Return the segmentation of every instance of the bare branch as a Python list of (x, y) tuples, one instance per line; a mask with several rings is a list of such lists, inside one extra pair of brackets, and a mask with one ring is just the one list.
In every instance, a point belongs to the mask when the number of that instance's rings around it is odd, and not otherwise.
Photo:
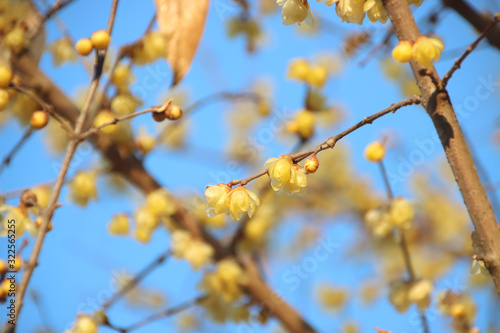
[(3, 170), (3, 169), (9, 165), (15, 153), (19, 152), (24, 143), (27, 141), (33, 132), (33, 128), (29, 127), (20, 139), (7, 155), (5, 156), (0, 165), (0, 175)]

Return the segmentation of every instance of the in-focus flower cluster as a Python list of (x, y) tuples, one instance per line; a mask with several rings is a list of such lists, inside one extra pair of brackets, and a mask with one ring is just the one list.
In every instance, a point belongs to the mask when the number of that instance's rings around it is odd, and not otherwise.
[(432, 67), (434, 61), (439, 61), (441, 53), (444, 49), (444, 45), (440, 39), (431, 37), (420, 36), (415, 43), (408, 41), (400, 41), (394, 49), (393, 48), (392, 54), (395, 60), (403, 63), (408, 62), (413, 59), (423, 66), (428, 68)]
[(235, 220), (239, 220), (246, 212), (251, 219), (260, 203), (260, 201), (256, 194), (250, 191), (241, 185), (231, 190), (227, 185), (223, 184), (214, 185), (208, 185), (205, 194), (207, 201), (207, 215), (210, 217), (214, 217), (219, 214), (226, 213), (230, 215)]
[[(378, 22), (385, 23), (388, 19), (388, 15), (383, 5), (382, 0), (333, 0), (324, 2), (329, 6), (336, 2), (336, 13), (343, 22), (362, 24), (366, 15), (372, 23)], [(407, 0), (408, 5), (420, 6), (423, 0)]]
[(305, 193), (307, 185), (307, 178), (304, 170), (296, 164), (293, 164), (291, 157), (287, 155), (285, 155), (278, 158), (271, 158), (266, 161), (265, 167), (271, 180), (271, 185), (274, 191), (278, 191), (280, 193), (283, 189), (289, 195), (297, 194), (302, 195)]
[(213, 259), (214, 250), (210, 245), (197, 238), (193, 237), (188, 231), (182, 230), (175, 230), (171, 236), (171, 250), (175, 257), (184, 259), (190, 263), (192, 267), (196, 270), (211, 263)]

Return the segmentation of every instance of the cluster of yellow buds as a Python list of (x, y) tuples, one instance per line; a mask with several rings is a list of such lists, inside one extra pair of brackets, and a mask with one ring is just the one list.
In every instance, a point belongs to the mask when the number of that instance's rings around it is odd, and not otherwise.
[(289, 63), (287, 75), (288, 78), (294, 80), (305, 83), (313, 87), (320, 88), (324, 87), (325, 84), (328, 79), (329, 75), (329, 71), (327, 67), (321, 64), (310, 64), (309, 61), (303, 58), (298, 58), (293, 60)]
[(197, 238), (193, 237), (188, 231), (182, 230), (175, 230), (171, 236), (171, 250), (175, 257), (184, 259), (190, 263), (192, 267), (196, 270), (204, 266), (206, 266), (212, 263), (214, 251), (210, 245)]
[(299, 166), (297, 164), (293, 164), (292, 158), (288, 155), (284, 155), (278, 158), (271, 158), (266, 161), (265, 167), (271, 180), (271, 185), (274, 190), (280, 192), (284, 189), (287, 194), (290, 195), (297, 193), (298, 195), (302, 195), (305, 193), (307, 185), (307, 179), (305, 171)]
[(365, 225), (375, 237), (385, 237), (395, 228), (407, 229), (411, 228), (415, 214), (412, 204), (404, 198), (398, 197), (392, 201), (389, 208), (384, 207), (371, 209), (364, 215)]
[(312, 111), (306, 110), (300, 110), (295, 116), (295, 118), (286, 124), (286, 129), (288, 132), (297, 134), (301, 139), (306, 140), (310, 138), (314, 135), (315, 131), (316, 118)]
[(421, 310), (429, 307), (431, 300), (430, 295), (433, 289), (433, 285), (432, 282), (426, 279), (420, 279), (412, 282), (398, 281), (391, 284), (389, 292), (389, 299), (398, 312), (406, 312), (409, 308), (411, 304), (416, 304)]
[(437, 38), (422, 36), (421, 35), (414, 44), (410, 41), (399, 41), (396, 47), (393, 49), (392, 54), (395, 60), (403, 63), (408, 62), (413, 59), (423, 66), (428, 68), (432, 67), (434, 61), (438, 61), (444, 48), (442, 41)]
[[(328, 0), (324, 2), (329, 6), (336, 2), (336, 13), (343, 22), (362, 24), (366, 15), (373, 24), (378, 21), (384, 24), (388, 19), (388, 15), (383, 5), (382, 0)], [(417, 7), (422, 4), (423, 0), (407, 0), (408, 5), (413, 5)], [(322, 0), (317, 1), (322, 2)]]
[(201, 289), (209, 295), (216, 295), (222, 298), (225, 302), (230, 303), (239, 299), (244, 293), (242, 288), (248, 281), (246, 273), (244, 271), (237, 262), (232, 259), (223, 259), (216, 264), (215, 271), (206, 273), (203, 277), (200, 284)]
[(82, 38), (78, 40), (75, 46), (76, 49), (81, 55), (86, 56), (90, 54), (93, 49), (98, 50), (106, 50), (111, 40), (109, 33), (105, 30), (97, 30), (91, 34), (91, 38)]
[(207, 210), (207, 214), (210, 218), (223, 213), (228, 213), (235, 220), (239, 220), (246, 212), (251, 219), (260, 203), (260, 201), (256, 194), (250, 191), (241, 185), (231, 190), (227, 185), (221, 183), (217, 185), (208, 185), (205, 194), (208, 203)]
[(161, 188), (152, 192), (147, 195), (145, 204), (137, 208), (134, 214), (134, 219), (136, 227), (134, 231), (134, 236), (140, 243), (148, 243), (154, 230), (162, 223), (167, 227), (171, 227), (172, 225), (170, 217), (176, 212), (177, 208), (168, 191), (163, 188)]

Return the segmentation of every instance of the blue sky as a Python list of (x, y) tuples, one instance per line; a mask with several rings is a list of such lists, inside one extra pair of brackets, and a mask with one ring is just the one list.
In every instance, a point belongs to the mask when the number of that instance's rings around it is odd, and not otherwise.
[[(113, 238), (107, 234), (105, 226), (115, 212), (128, 211), (140, 203), (140, 195), (109, 195), (104, 182), (99, 182), (100, 200), (82, 209), (67, 201), (67, 190), (62, 191), (61, 200), (66, 204), (56, 212), (53, 229), (47, 237), (30, 288), (40, 294), (46, 320), (55, 331), (62, 331), (72, 322), (78, 310), (92, 308), (93, 301), (107, 294), (112, 271), (136, 272), (165, 249), (169, 236), (163, 231), (157, 231), (149, 245), (142, 245), (128, 238)], [(231, 0), (214, 0), (211, 6), (205, 32), (191, 70), (180, 85), (189, 90), (191, 103), (218, 91), (239, 91), (260, 76), (273, 80), (275, 109), (293, 112), (301, 107), (305, 87), (284, 78), (289, 60), (296, 57), (312, 58), (320, 52), (339, 53), (342, 35), (323, 32), (314, 36), (299, 35), (294, 27), (284, 27), (278, 14), (262, 19), (263, 29), (269, 34), (267, 45), (253, 54), (247, 54), (242, 38), (227, 40), (225, 22), (239, 11)], [(399, 316), (384, 297), (373, 308), (363, 308), (356, 299), (339, 315), (324, 313), (314, 300), (314, 286), (319, 282), (329, 282), (356, 290), (359, 279), (376, 274), (373, 264), (346, 261), (344, 251), (357, 235), (355, 227), (347, 219), (324, 228), (324, 235), (338, 242), (340, 250), (332, 254), (294, 291), (283, 278), (287, 271), (307, 259), (312, 250), (293, 260), (273, 261), (273, 275), (269, 277), (271, 285), (284, 294), (285, 298), (302, 312), (311, 323), (322, 332), (337, 332), (344, 318), (350, 318), (361, 323), (363, 333), (378, 326), (398, 332), (419, 332), (412, 318), (414, 310)], [(487, 48), (482, 47), (471, 55), (449, 83), (449, 91), (460, 121), (478, 156), (492, 180), (497, 180), (500, 163), (498, 147), (492, 147), (492, 133), (499, 125), (499, 51)], [(213, 174), (227, 168), (228, 159), (223, 154), (228, 137), (227, 104), (219, 103), (208, 106), (190, 118), (189, 146), (196, 148), (194, 153), (158, 149), (145, 159), (146, 168), (174, 193), (203, 192), (206, 185), (215, 183)], [(439, 144), (423, 151), (422, 142), (432, 142), (435, 131), (429, 118), (421, 107), (407, 107), (355, 132), (339, 144), (348, 149), (357, 172), (372, 179), (374, 186), (383, 191), (377, 168), (364, 160), (362, 153), (365, 145), (389, 129), (399, 134), (402, 145), (387, 156), (387, 171), (397, 174), (404, 163), (410, 164), (412, 172), (433, 172), (437, 161), (445, 157)], [(341, 77), (331, 79), (325, 89), (329, 101), (344, 104), (349, 112), (345, 120), (334, 128), (320, 129), (311, 142), (317, 143), (358, 121), (402, 99), (398, 86), (384, 78), (376, 58), (363, 68), (357, 65), (359, 57), (344, 64)], [(54, 162), (60, 162), (62, 157), (50, 153), (43, 143), (44, 133), (36, 133), (16, 156), (9, 168), (0, 175), (0, 192), (18, 189), (55, 179)], [(159, 289), (166, 294), (170, 305), (175, 305), (197, 296), (196, 286), (201, 274), (192, 272), (185, 262), (170, 260), (144, 280), (143, 286)], [(138, 39), (154, 12), (153, 1), (121, 0), (111, 42), (114, 48)], [(75, 1), (60, 14), (75, 38), (89, 36), (92, 31), (106, 27), (109, 1)], [(476, 33), (454, 13), (445, 13), (436, 31), (444, 40), (446, 50), (436, 68), (443, 75), (469, 43), (475, 39)], [(46, 52), (39, 66), (70, 96), (90, 82), (81, 65), (65, 65), (59, 68), (52, 68), (50, 55)], [(334, 23), (337, 31), (371, 29), (381, 32), (387, 27), (367, 22), (362, 26), (341, 24), (333, 9), (311, 1), (312, 11)], [(110, 318), (118, 324), (132, 323), (150, 314), (148, 310), (127, 308), (122, 301), (111, 309)], [(0, 129), (1, 157), (12, 147), (25, 130), (12, 120)], [(26, 301), (18, 332), (30, 332), (43, 325), (40, 315), (31, 301)], [(460, 284), (467, 280), (469, 263), (463, 263), (454, 268), (437, 286), (443, 288), (450, 284)], [(156, 105), (167, 92), (170, 77), (166, 77), (144, 95), (144, 105)], [(264, 160), (290, 150), (296, 143), (275, 138), (261, 155)], [(210, 332), (270, 332), (277, 325), (273, 321), (262, 328), (244, 325), (210, 328)], [(168, 73), (168, 65), (163, 61), (134, 71), (139, 85), (153, 72)], [(176, 332), (174, 319), (161, 320), (136, 332)], [(302, 222), (298, 218), (290, 220), (277, 236), (277, 243), (287, 243)], [(98, 154), (80, 150), (81, 160), (73, 170), (84, 170), (96, 165), (100, 158)], [(47, 26), (47, 41), (54, 41), (61, 35), (52, 21)], [(423, 18), (437, 1), (428, 0), (416, 13), (417, 18)], [(396, 195), (410, 194), (405, 180), (393, 184)], [(475, 6), (485, 5), (493, 11), (500, 11), (500, 1), (476, 1)], [(143, 123), (151, 129), (154, 125), (150, 117), (139, 117), (133, 121), (134, 129)], [(479, 86), (493, 87), (487, 97), (479, 99), (475, 93)], [(425, 156), (423, 163), (413, 164), (410, 153), (421, 150)], [(431, 321), (433, 331), (442, 331), (447, 323), (439, 318)], [(477, 294), (482, 306), (488, 307), (488, 290)], [(231, 175), (235, 180), (249, 175), (251, 170), (244, 169)], [(484, 328), (489, 310), (479, 314), (478, 326)], [(220, 152), (209, 159), (199, 151)], [(0, 240), (0, 248), (6, 248), (6, 240)], [(33, 240), (24, 255), (30, 251)]]

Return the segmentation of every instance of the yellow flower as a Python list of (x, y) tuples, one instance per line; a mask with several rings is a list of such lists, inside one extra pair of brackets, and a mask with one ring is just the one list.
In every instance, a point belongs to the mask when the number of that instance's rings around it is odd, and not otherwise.
[(381, 0), (369, 0), (367, 1), (366, 1), (363, 8), (371, 22), (374, 23), (378, 21), (383, 24), (386, 23), (387, 19), (388, 19), (388, 15), (383, 5)]
[(326, 308), (332, 310), (338, 310), (342, 309), (346, 302), (348, 296), (346, 291), (339, 287), (324, 285), (326, 286), (321, 286), (318, 290), (318, 297), (321, 304)]
[(152, 215), (156, 217), (173, 215), (176, 211), (176, 206), (167, 190), (163, 188), (154, 191), (148, 194), (146, 198), (146, 206), (148, 210)]
[(260, 205), (260, 201), (256, 194), (250, 191), (244, 187), (240, 185), (227, 194), (224, 199), (225, 205), (229, 209), (229, 213), (234, 220), (239, 220), (245, 212), (248, 214), (249, 218), (251, 218), (255, 212), (258, 205)]
[(72, 333), (98, 333), (99, 330), (96, 322), (91, 316), (87, 315), (79, 315), (70, 330), (65, 332)]
[(370, 143), (365, 149), (365, 157), (368, 161), (375, 162), (380, 162), (385, 156), (385, 147), (383, 143), (378, 141), (377, 141)]
[(78, 172), (75, 176), (71, 182), (70, 191), (70, 196), (73, 202), (78, 205), (83, 206), (87, 206), (89, 199), (96, 200), (97, 198), (96, 178), (97, 176), (95, 172)]
[(408, 290), (407, 296), (409, 301), (416, 304), (419, 308), (423, 309), (427, 308), (430, 304), (431, 299), (430, 298), (430, 294), (433, 290), (433, 286), (432, 282), (426, 279), (422, 279), (412, 283), (412, 284)]
[(278, 158), (271, 158), (265, 163), (265, 167), (271, 180), (271, 185), (274, 190), (279, 192), (283, 189), (290, 195), (297, 193), (301, 195), (305, 192), (307, 185), (307, 178), (305, 172), (297, 165), (292, 164), (291, 156), (285, 155)]
[(225, 200), (226, 196), (232, 191), (227, 185), (221, 183), (215, 186), (211, 185), (207, 186), (205, 194), (207, 201), (207, 217), (214, 217), (227, 211), (228, 207)]
[(278, 191), (285, 187), (290, 180), (292, 175), (293, 163), (291, 157), (287, 155), (285, 155), (278, 158), (271, 158), (266, 161), (265, 167), (271, 180), (271, 185), (274, 191)]
[(392, 228), (389, 215), (386, 210), (380, 208), (376, 208), (370, 210), (365, 214), (364, 219), (366, 227), (369, 229), (373, 236), (383, 238), (391, 232)]
[(294, 79), (300, 81), (305, 81), (307, 80), (310, 69), (311, 68), (309, 63), (306, 59), (300, 58), (295, 59), (289, 62), (287, 76), (290, 79)]
[(309, 139), (314, 133), (314, 126), (316, 122), (316, 119), (313, 113), (309, 111), (305, 110), (298, 113), (295, 120), (296, 127), (296, 131), (299, 136), (304, 139)]
[(413, 43), (409, 41), (399, 41), (396, 47), (393, 49), (392, 54), (394, 59), (399, 62), (404, 63), (408, 62), (412, 59), (413, 51)]
[(114, 216), (108, 225), (108, 232), (112, 235), (118, 236), (119, 235), (124, 235), (124, 236), (128, 235), (129, 231), (129, 226), (130, 224), (128, 216), (124, 214), (120, 214)]
[(390, 208), (389, 213), (390, 219), (392, 224), (397, 227), (406, 229), (410, 228), (415, 215), (414, 210), (411, 204), (404, 198), (400, 197), (393, 200)]
[(365, 12), (364, 7), (365, 0), (339, 0), (336, 7), (336, 12), (339, 17), (344, 22), (362, 24), (365, 16)]
[[(16, 238), (20, 238), (25, 232), (27, 230), (32, 234), (36, 233), (36, 228), (33, 221), (29, 217), (27, 210), (24, 206), (13, 207), (13, 206), (4, 205), (0, 207), (0, 219), (1, 223), (0, 228), (0, 236), (5, 237), (9, 235), (9, 230), (12, 230), (12, 225), (15, 225)], [(5, 216), (1, 215), (6, 212)]]
[(324, 87), (325, 84), (328, 78), (328, 70), (324, 66), (318, 65), (317, 65), (310, 67), (307, 77), (306, 81), (311, 85), (320, 88)]
[(440, 40), (436, 38), (432, 38), (424, 36), (418, 38), (413, 47), (413, 58), (418, 62), (425, 67), (432, 67), (432, 61), (438, 61), (440, 57), (441, 52), (444, 48), (443, 44)]
[(171, 250), (175, 257), (184, 259), (190, 263), (195, 270), (203, 266), (209, 265), (212, 261), (213, 254), (214, 252), (212, 247), (208, 244), (196, 238), (192, 237), (190, 233), (184, 230), (177, 230), (172, 233), (171, 240)]
[(247, 277), (243, 269), (239, 266), (237, 262), (231, 259), (224, 259), (219, 261), (214, 272), (209, 272), (205, 274), (200, 284), (201, 289), (202, 289), (209, 294), (215, 294), (221, 297), (225, 302), (230, 303), (240, 298), (243, 294), (241, 287), (247, 283)]

